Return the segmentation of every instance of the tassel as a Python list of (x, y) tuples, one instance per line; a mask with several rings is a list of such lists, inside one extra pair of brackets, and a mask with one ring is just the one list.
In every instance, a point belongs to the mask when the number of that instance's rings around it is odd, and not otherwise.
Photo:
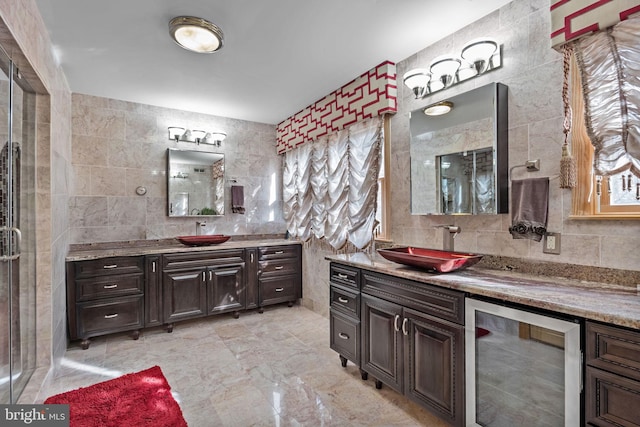
[(577, 183), (577, 170), (576, 163), (575, 159), (571, 156), (567, 142), (562, 147), (562, 156), (560, 164), (560, 188), (574, 188)]
[(572, 114), (568, 93), (568, 85), (570, 60), (573, 48), (567, 44), (563, 48), (563, 69), (564, 79), (562, 91), (562, 96), (565, 116), (563, 125), (564, 141), (562, 148), (562, 155), (560, 163), (560, 188), (574, 188), (577, 183), (577, 168), (575, 159), (571, 155), (568, 143), (568, 136), (571, 130)]

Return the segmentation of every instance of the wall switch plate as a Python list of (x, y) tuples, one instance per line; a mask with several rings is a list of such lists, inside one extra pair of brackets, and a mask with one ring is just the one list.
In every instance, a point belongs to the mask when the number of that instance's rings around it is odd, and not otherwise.
[(549, 232), (544, 235), (543, 244), (543, 252), (551, 254), (560, 254), (561, 246), (561, 233), (553, 233)]

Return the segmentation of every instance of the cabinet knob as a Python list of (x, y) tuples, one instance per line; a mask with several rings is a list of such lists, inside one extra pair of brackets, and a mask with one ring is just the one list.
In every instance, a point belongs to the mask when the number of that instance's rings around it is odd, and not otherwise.
[(339, 297), (338, 296), (338, 301), (341, 303), (345, 304), (348, 303), (349, 300), (347, 298)]
[(112, 319), (117, 317), (118, 315), (118, 313), (114, 313), (116, 314), (112, 314), (106, 315), (103, 317), (106, 319)]
[(341, 332), (337, 335), (342, 339), (347, 340), (349, 339), (349, 335), (348, 335), (344, 333)]
[(104, 285), (103, 288), (106, 289), (113, 289), (118, 287), (118, 285), (116, 284), (113, 284), (109, 285)]

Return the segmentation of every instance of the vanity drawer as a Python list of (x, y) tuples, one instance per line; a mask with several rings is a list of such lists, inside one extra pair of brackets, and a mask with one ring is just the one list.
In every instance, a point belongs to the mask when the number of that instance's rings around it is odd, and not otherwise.
[(76, 280), (77, 291), (76, 295), (78, 301), (85, 301), (95, 299), (128, 295), (143, 294), (143, 276), (140, 274), (128, 274), (130, 275), (102, 276), (92, 279), (82, 279)]
[(586, 363), (591, 366), (615, 373), (640, 381), (640, 332), (633, 331), (611, 326), (590, 322), (586, 322)]
[(332, 309), (330, 312), (330, 348), (337, 352), (342, 356), (350, 360), (355, 364), (360, 365), (360, 322), (337, 311)]
[(104, 258), (93, 260), (81, 261), (77, 261), (73, 263), (75, 271), (75, 279), (105, 275), (136, 273), (144, 273), (144, 261), (143, 257), (112, 257), (110, 258)]
[(360, 294), (332, 285), (330, 289), (330, 301), (331, 309), (339, 310), (344, 313), (357, 318), (359, 317), (360, 309)]
[(275, 260), (265, 261), (259, 261), (259, 268), (258, 275), (271, 274), (297, 274), (299, 270), (299, 259), (285, 259), (279, 260)]
[(280, 246), (260, 247), (258, 256), (260, 261), (285, 258), (299, 258), (300, 254), (300, 245), (287, 245), (285, 246)]
[(361, 288), (360, 287), (360, 270), (356, 268), (352, 268), (339, 264), (331, 263), (330, 268), (330, 281), (334, 283), (340, 284), (357, 289)]
[(299, 281), (297, 276), (287, 276), (279, 277), (263, 278), (259, 280), (260, 306), (284, 302), (295, 301), (298, 297)]
[(78, 334), (80, 338), (85, 339), (103, 334), (129, 330), (139, 329), (143, 327), (143, 296), (122, 298), (107, 300), (102, 300), (86, 303), (77, 304), (78, 318)]

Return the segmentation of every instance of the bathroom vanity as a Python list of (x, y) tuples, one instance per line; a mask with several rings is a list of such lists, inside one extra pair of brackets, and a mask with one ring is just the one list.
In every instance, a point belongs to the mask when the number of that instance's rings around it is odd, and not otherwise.
[(215, 246), (188, 247), (171, 240), (155, 243), (108, 245), (79, 245), (67, 256), (67, 312), (70, 340), (82, 340), (82, 348), (88, 348), (92, 337), (118, 332), (131, 331), (134, 339), (138, 339), (141, 329), (163, 325), (171, 332), (176, 322), (228, 312), (237, 318), (243, 310), (258, 309), (261, 313), (265, 306), (286, 303), (290, 306), (302, 296), (301, 244), (283, 239), (252, 241), (231, 241)]
[[(496, 425), (509, 419), (509, 412), (495, 405), (476, 419), (475, 393), (481, 389), (475, 379), (492, 377), (514, 390), (533, 388), (530, 378), (548, 380), (548, 371), (541, 371), (545, 356), (559, 363), (549, 372), (558, 371), (560, 378), (538, 386), (541, 399), (553, 402), (558, 411), (550, 425), (640, 426), (640, 297), (635, 287), (474, 267), (449, 274), (434, 274), (390, 262), (379, 256), (360, 254), (330, 255), (330, 347), (339, 354), (343, 367), (350, 361), (359, 367), (363, 381), (373, 376), (376, 387), (388, 386), (428, 409), (453, 425)], [(487, 306), (497, 307), (496, 315), (514, 318), (515, 334), (510, 341), (523, 341), (528, 353), (521, 357), (527, 361), (515, 371), (512, 362), (502, 367), (496, 365), (491, 352), (481, 355), (490, 343), (500, 338), (499, 325), (476, 323), (491, 317), (479, 311), (491, 312)], [(516, 415), (530, 410), (539, 418), (542, 411), (536, 407), (539, 403), (527, 393), (515, 392), (523, 395), (524, 406), (515, 410)], [(483, 398), (480, 404), (484, 410), (489, 399)], [(523, 382), (515, 381), (518, 374), (523, 374)], [(557, 337), (551, 329), (560, 331)], [(537, 356), (540, 347), (545, 352)]]

